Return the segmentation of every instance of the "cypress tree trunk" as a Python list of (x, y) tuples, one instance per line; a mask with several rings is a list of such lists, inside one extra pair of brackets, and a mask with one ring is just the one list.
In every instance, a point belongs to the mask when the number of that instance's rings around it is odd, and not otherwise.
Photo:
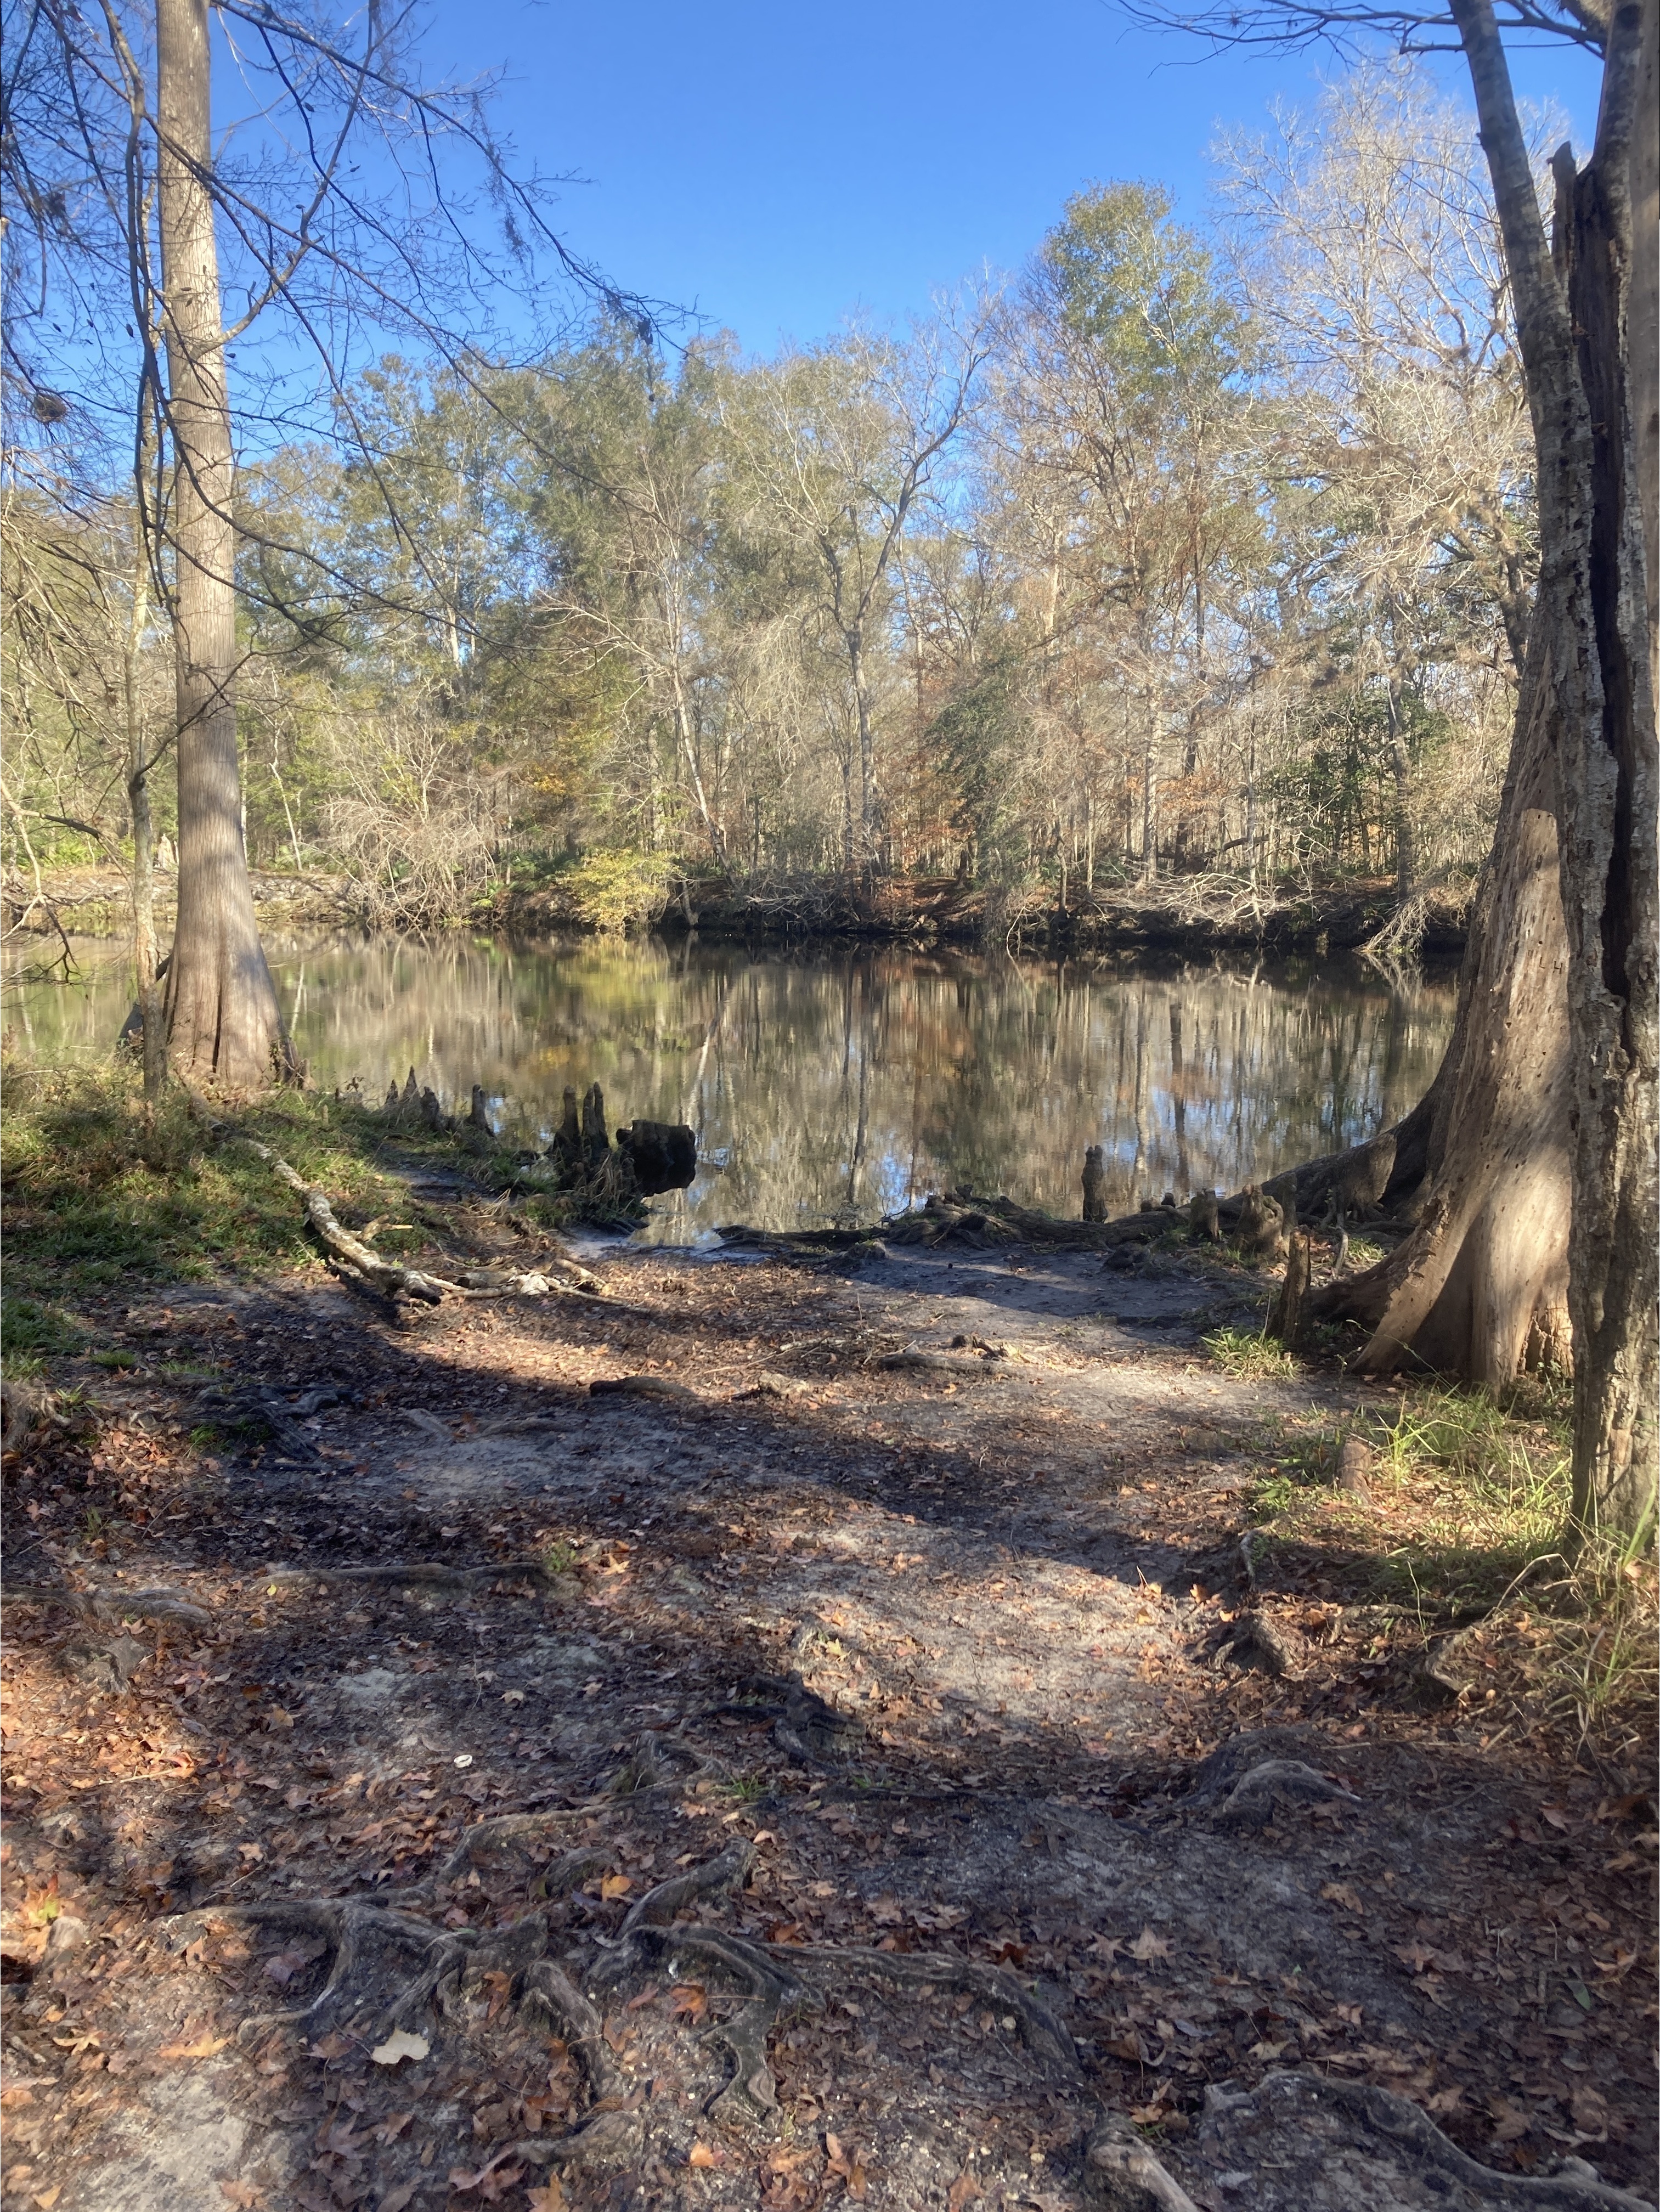
[(1581, 496), (1588, 589), (1575, 605), (1572, 646), (1595, 673), (1578, 716), (1564, 716), (1559, 765), (1565, 890), (1572, 949), (1568, 1002), (1575, 1076), (1574, 1231), (1570, 1250), (1569, 1297), (1576, 1344), (1573, 1479), (1574, 1518), (1583, 1531), (1631, 1540), (1641, 1532), (1654, 1510), (1660, 1368), (1655, 1317), (1660, 1277), (1657, 1264), (1657, 899), (1655, 654), (1643, 517), (1657, 488), (1640, 480), (1638, 428), (1645, 383), (1651, 421), (1654, 361), (1633, 347), (1633, 282), (1657, 257), (1651, 195), (1647, 236), (1634, 232), (1634, 203), (1645, 161), (1651, 178), (1657, 112), (1639, 104), (1643, 45), (1647, 44), (1651, 97), (1656, 0), (1616, 9), (1610, 33), (1595, 159), (1581, 174), (1560, 179), (1567, 239), (1567, 295), (1589, 436)]
[(1454, 1039), (1431, 1097), (1395, 1137), (1427, 1133), (1423, 1209), (1414, 1235), (1387, 1262), (1319, 1302), (1373, 1326), (1361, 1364), (1373, 1370), (1419, 1362), (1499, 1384), (1571, 1325), (1574, 1380), (1573, 1519), (1580, 1533), (1634, 1537), (1653, 1516), (1659, 1458), (1657, 1224), (1660, 1224), (1657, 812), (1654, 544), (1655, 0), (1620, 0), (1612, 15), (1595, 157), (1584, 173), (1560, 151), (1555, 245), (1548, 251), (1491, 0), (1450, 0), (1468, 61), (1511, 280), (1537, 452), (1541, 560), (1510, 775), (1467, 953)]
[[(1454, 1033), (1432, 1093), (1397, 1129), (1385, 1192), (1398, 1199), (1420, 1192), (1421, 1208), (1415, 1232), (1377, 1268), (1315, 1295), (1316, 1310), (1363, 1322), (1373, 1334), (1358, 1364), (1365, 1372), (1421, 1364), (1494, 1388), (1512, 1381), (1523, 1364), (1568, 1352), (1567, 1251), (1571, 1210), (1570, 1069), (1566, 1001), (1567, 947), (1560, 893), (1551, 727), (1548, 656), (1536, 625), (1493, 853), (1477, 892), (1461, 981)], [(1317, 1193), (1299, 1181), (1296, 1203), (1304, 1218)]]
[(174, 636), (179, 832), (178, 913), (164, 1007), (172, 1062), (182, 1075), (241, 1089), (269, 1083), (288, 1057), (277, 1000), (257, 930), (243, 841), (235, 717), (234, 467), (211, 187), (210, 62), (205, 0), (157, 0), (158, 209), (162, 258), (169, 422), (173, 450)]

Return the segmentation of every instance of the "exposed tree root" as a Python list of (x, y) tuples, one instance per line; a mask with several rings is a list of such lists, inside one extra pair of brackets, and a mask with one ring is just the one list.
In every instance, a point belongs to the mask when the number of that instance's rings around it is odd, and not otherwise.
[[(1270, 2072), (1249, 2093), (1236, 2085), (1212, 2088), (1198, 2140), (1210, 2169), (1247, 2163), (1272, 2177), (1273, 2188), (1261, 2192), (1276, 2205), (1444, 2203), (1505, 2212), (1536, 2206), (1539, 2212), (1654, 2212), (1639, 2196), (1600, 2181), (1591, 2166), (1568, 2158), (1556, 2174), (1522, 2174), (1486, 2167), (1450, 2140), (1416, 2103), (1383, 2087), (1302, 2069)], [(1098, 2163), (1097, 2145), (1124, 2141), (1125, 2131), (1108, 2122), (1091, 2144), (1090, 2163)], [(1190, 2200), (1153, 2192), (1153, 2203), (1179, 2212)], [(1351, 2176), (1349, 2189), (1329, 2196), (1334, 2175)]]
[(1239, 1614), (1213, 1661), (1219, 1667), (1225, 1657), (1237, 1665), (1255, 1667), (1274, 1676), (1292, 1680), (1299, 1679), (1298, 1656), (1290, 1639), (1267, 1614), (1254, 1610)]
[(997, 1371), (994, 1363), (1007, 1357), (999, 1351), (989, 1351), (972, 1356), (924, 1350), (909, 1349), (880, 1355), (875, 1363), (879, 1369), (891, 1371), (915, 1370), (937, 1373), (952, 1377), (980, 1379)]
[(471, 1567), (424, 1562), (345, 1568), (274, 1566), (266, 1571), (265, 1579), (271, 1583), (408, 1587), (448, 1593), (465, 1593), (506, 1580), (553, 1585), (556, 1581), (542, 1559), (518, 1559)]
[(339, 1223), (321, 1187), (310, 1185), (271, 1148), (246, 1134), (240, 1139), (270, 1166), (276, 1176), (301, 1198), (307, 1222), (324, 1247), (334, 1273), (386, 1299), (398, 1294), (429, 1305), (440, 1304), (446, 1295), (464, 1299), (516, 1296), (557, 1296), (599, 1304), (604, 1285), (591, 1273), (564, 1255), (549, 1254), (545, 1264), (559, 1268), (569, 1279), (556, 1284), (541, 1270), (521, 1272), (494, 1268), (463, 1269), (459, 1280), (435, 1275), (388, 1261)]
[(209, 1905), (163, 1922), (161, 1929), (170, 1939), (212, 1920), (247, 1926), (277, 1925), (306, 1929), (325, 1938), (333, 1951), (323, 1987), (304, 2006), (249, 2017), (238, 2028), (238, 2041), (248, 2042), (275, 2027), (319, 2027), (348, 1989), (349, 1980), (359, 1966), (366, 1941), (374, 1936), (391, 1944), (429, 1950), (449, 1942), (448, 1935), (408, 1914), (353, 1900), (296, 1899)]
[(1029, 2048), (1050, 2073), (1074, 2081), (1080, 2070), (1070, 2033), (1042, 2002), (1000, 1966), (944, 1954), (903, 1953), (853, 1948), (801, 1947), (769, 1943), (760, 1948), (774, 1960), (785, 1961), (805, 1976), (824, 1972), (862, 1975), (901, 1989), (924, 1984), (970, 1992), (1016, 2021)]
[(738, 2013), (707, 2030), (707, 2039), (724, 2045), (733, 2061), (733, 2076), (708, 2107), (712, 2117), (745, 2126), (769, 2125), (778, 2116), (776, 2087), (767, 2057), (766, 2040), (782, 2008), (805, 1994), (794, 1975), (774, 1963), (774, 1947), (762, 1946), (711, 1927), (672, 1925), (675, 1915), (697, 1897), (724, 1893), (741, 1886), (756, 1856), (755, 1846), (741, 1838), (709, 1862), (655, 1886), (630, 1910), (611, 1954), (600, 1964), (597, 1978), (613, 1986), (630, 1970), (640, 1953), (652, 1950), (696, 1956), (721, 1967), (751, 1994)]
[(756, 1859), (755, 1845), (739, 1838), (714, 1858), (654, 1886), (630, 1909), (617, 1940), (619, 1949), (642, 1929), (666, 1924), (695, 1897), (727, 1893), (740, 1886)]
[[(562, 2136), (531, 2136), (503, 2154), (526, 2163), (602, 2167), (637, 2160), (645, 2142), (644, 2088), (631, 2087), (620, 2069), (599, 2008), (571, 1972), (548, 1954), (550, 1932), (545, 1911), (534, 1911), (502, 1926), (441, 1928), (405, 1908), (350, 1899), (305, 1898), (204, 1907), (161, 1923), (175, 1947), (209, 1923), (295, 1929), (321, 1938), (329, 1955), (321, 1985), (305, 2003), (245, 2019), (237, 2033), (245, 2045), (278, 2029), (314, 2033), (338, 2021), (350, 2033), (383, 2040), (433, 2008), (446, 2021), (465, 2021), (480, 1990), (508, 1991), (521, 2014), (542, 2014), (565, 2042), (584, 2077), (589, 2103), (581, 2124)], [(681, 1917), (697, 1901), (739, 1889), (757, 1856), (753, 1844), (739, 1838), (714, 1857), (656, 1884), (633, 1905), (614, 1939), (604, 1940), (588, 1982), (594, 1990), (616, 1989), (651, 1961), (684, 1962), (739, 1993), (741, 2002), (702, 2033), (731, 2059), (732, 2074), (706, 2107), (715, 2121), (751, 2130), (775, 2126), (781, 2108), (767, 2046), (781, 2015), (824, 2002), (819, 1984), (852, 1979), (901, 1988), (969, 1990), (1019, 2032), (1049, 2079), (1075, 2086), (1080, 2073), (1069, 2034), (1039, 1999), (1002, 1967), (952, 1956), (763, 1942)], [(659, 1793), (642, 1747), (588, 1807), (479, 1823), (415, 1895), (429, 1904), (482, 1852), (523, 1842), (563, 1820), (589, 1816)], [(550, 1899), (564, 1895), (605, 1861), (605, 1852), (587, 1846), (565, 1852), (543, 1879)], [(375, 2007), (372, 2027), (362, 2017), (385, 1969), (370, 1954), (414, 1953), (417, 1964)]]
[[(422, 1890), (445, 1887), (492, 1856), (535, 1844), (566, 1821), (591, 1814), (569, 1811), (517, 1815), (477, 1823), (465, 1830), (453, 1851)], [(535, 1893), (549, 1901), (568, 1893), (605, 1864), (609, 1855), (597, 1847), (575, 1847), (565, 1852), (537, 1878)]]
[(386, 1261), (338, 1223), (322, 1188), (310, 1185), (271, 1148), (246, 1135), (241, 1139), (271, 1167), (275, 1175), (301, 1198), (307, 1224), (336, 1261), (356, 1270), (370, 1286), (385, 1293), (395, 1291), (433, 1305), (441, 1303), (442, 1291), (423, 1273)]
[(1262, 1827), (1272, 1821), (1276, 1812), (1288, 1806), (1318, 1802), (1359, 1803), (1357, 1797), (1301, 1760), (1286, 1759), (1264, 1759), (1244, 1774), (1214, 1813), (1218, 1825), (1243, 1827)]
[[(219, 1422), (246, 1421), (263, 1425), (286, 1457), (302, 1465), (316, 1465), (321, 1461), (318, 1442), (298, 1425), (298, 1422), (326, 1404), (337, 1403), (338, 1394), (308, 1394), (292, 1407), (284, 1406), (274, 1392), (230, 1389), (215, 1385), (202, 1391), (196, 1401), (198, 1407)], [(384, 1295), (357, 1280), (357, 1286), (387, 1312), (395, 1315)]]
[(776, 2083), (768, 2058), (767, 2040), (781, 2012), (800, 2004), (806, 1994), (800, 1983), (774, 1963), (761, 1947), (714, 1929), (693, 1928), (669, 1930), (662, 1941), (676, 1954), (701, 1958), (721, 1967), (752, 1991), (749, 2000), (733, 2014), (706, 2032), (706, 2040), (723, 2045), (734, 2063), (732, 2079), (707, 2106), (712, 2118), (743, 2126), (770, 2126), (779, 2118)]
[(175, 1590), (161, 1587), (133, 1591), (84, 1590), (6, 1583), (0, 1594), (5, 1603), (60, 1607), (86, 1619), (109, 1624), (129, 1619), (145, 1619), (195, 1627), (210, 1626), (213, 1615)]
[(465, 1928), (435, 1936), (423, 1967), (394, 1996), (383, 2015), (380, 2035), (388, 2035), (419, 2008), (435, 1999), (441, 2015), (447, 2020), (456, 2016), (462, 2000), (478, 1988), (489, 1972), (504, 1976), (510, 1984), (545, 1953), (549, 1933), (544, 1916), (537, 1912), (490, 1929)]
[(592, 2116), (583, 2126), (562, 2136), (528, 2138), (514, 2146), (513, 2154), (529, 2162), (605, 2166), (631, 2162), (639, 2154), (644, 2136), (638, 2097), (629, 2098), (612, 2059), (599, 2014), (557, 1965), (543, 1958), (526, 1971), (520, 2000), (522, 2008), (546, 2012), (584, 2072), (592, 2100)]
[(807, 1765), (833, 1765), (854, 1749), (863, 1738), (864, 1729), (855, 1717), (842, 1713), (806, 1687), (799, 1671), (784, 1677), (752, 1676), (739, 1686), (740, 1694), (710, 1710), (711, 1714), (775, 1718), (775, 1740), (794, 1761)]
[[(719, 1762), (648, 1734), (595, 1796), (581, 1805), (497, 1816), (477, 1822), (465, 1830), (449, 1859), (421, 1889), (424, 1891), (455, 1880), (479, 1861), (502, 1851), (530, 1845), (573, 1823), (584, 1822), (616, 1811), (622, 1802), (641, 1810), (725, 1773)], [(603, 1857), (604, 1853), (573, 1849), (541, 1878), (549, 1898), (562, 1893), (586, 1876), (579, 1862)], [(674, 1774), (665, 1754), (671, 1749), (683, 1753), (688, 1763), (686, 1771)], [(655, 1889), (641, 1904), (659, 1894)]]
[(1107, 2205), (1113, 2208), (1134, 2206), (1136, 2212), (1200, 2212), (1200, 2209), (1123, 2120), (1114, 2118), (1104, 2122), (1090, 2138), (1085, 2153), (1085, 2166), (1107, 2191)]
[(630, 1375), (618, 1377), (593, 1379), (587, 1386), (591, 1396), (625, 1395), (647, 1397), (678, 1404), (696, 1405), (702, 1402), (699, 1392), (668, 1377), (654, 1375)]

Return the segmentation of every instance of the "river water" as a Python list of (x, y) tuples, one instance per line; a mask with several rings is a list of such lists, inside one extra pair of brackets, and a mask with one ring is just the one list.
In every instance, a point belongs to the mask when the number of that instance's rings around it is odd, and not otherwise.
[[(1168, 1191), (1227, 1190), (1377, 1131), (1403, 1114), (1428, 1087), (1452, 1024), (1455, 979), (1444, 975), (1393, 990), (1359, 963), (1147, 958), (1059, 963), (865, 949), (757, 953), (738, 946), (591, 939), (523, 945), (455, 933), (423, 939), (340, 934), (267, 941), (285, 1012), (313, 1081), (330, 1088), (358, 1080), (373, 1100), (409, 1073), (464, 1109), (472, 1083), (484, 1085), (497, 1126), (524, 1142), (546, 1139), (566, 1086), (602, 1084), (612, 1126), (641, 1116), (693, 1125), (702, 1164), (690, 1191), (654, 1201), (650, 1238), (685, 1243), (724, 1221), (781, 1227), (870, 1224), (944, 1187), (964, 1184), (1063, 1213), (1079, 1211), (1084, 1147), (1104, 1146), (1113, 1212)], [(80, 981), (40, 980), (39, 948), (7, 963), (3, 1021), (9, 1053), (32, 1061), (86, 1060), (106, 1054), (130, 1003), (130, 974), (117, 945), (76, 943)]]

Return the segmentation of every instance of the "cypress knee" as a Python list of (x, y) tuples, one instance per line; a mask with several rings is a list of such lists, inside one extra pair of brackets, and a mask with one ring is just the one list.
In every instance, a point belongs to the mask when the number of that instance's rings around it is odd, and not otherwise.
[(1303, 1311), (1311, 1278), (1311, 1240), (1307, 1231), (1295, 1231), (1289, 1239), (1285, 1274), (1269, 1315), (1266, 1333), (1288, 1346), (1294, 1346), (1301, 1334)]
[(581, 1118), (581, 1148), (591, 1166), (598, 1166), (610, 1150), (610, 1141), (605, 1125), (604, 1097), (600, 1085), (596, 1083), (591, 1085), (582, 1102)]
[(1251, 1183), (1247, 1185), (1242, 1195), (1237, 1225), (1238, 1241), (1247, 1257), (1263, 1262), (1279, 1257), (1285, 1249), (1285, 1211), (1277, 1200)]
[(563, 1090), (561, 1126), (553, 1149), (564, 1166), (574, 1170), (581, 1163), (582, 1150), (576, 1093), (574, 1088), (567, 1087)]
[(1083, 1219), (1086, 1222), (1104, 1222), (1108, 1217), (1107, 1211), (1103, 1147), (1098, 1145), (1087, 1147), (1085, 1155), (1082, 1180), (1083, 1195)]

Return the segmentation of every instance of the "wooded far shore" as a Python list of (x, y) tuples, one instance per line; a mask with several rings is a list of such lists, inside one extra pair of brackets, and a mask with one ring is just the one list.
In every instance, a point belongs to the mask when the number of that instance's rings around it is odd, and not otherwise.
[[(1347, 879), (1331, 886), (1267, 886), (1216, 874), (1166, 878), (1152, 885), (1081, 888), (977, 883), (962, 877), (848, 877), (838, 874), (744, 878), (683, 874), (626, 885), (608, 899), (587, 868), (496, 884), (459, 911), (426, 916), (427, 927), (475, 927), (536, 936), (626, 931), (798, 943), (852, 940), (1023, 951), (1235, 948), (1312, 951), (1373, 950), (1385, 963), (1406, 955), (1455, 957), (1463, 948), (1468, 886), (1439, 885), (1402, 907), (1392, 879)], [(43, 870), (39, 883), (18, 872), (0, 878), (5, 927), (43, 938), (118, 935), (131, 927), (128, 886), (119, 870), (111, 866)], [(347, 874), (255, 870), (252, 884), (263, 923), (281, 927), (386, 926), (384, 914), (360, 882)], [(175, 878), (167, 870), (157, 873), (158, 925), (171, 927)]]

